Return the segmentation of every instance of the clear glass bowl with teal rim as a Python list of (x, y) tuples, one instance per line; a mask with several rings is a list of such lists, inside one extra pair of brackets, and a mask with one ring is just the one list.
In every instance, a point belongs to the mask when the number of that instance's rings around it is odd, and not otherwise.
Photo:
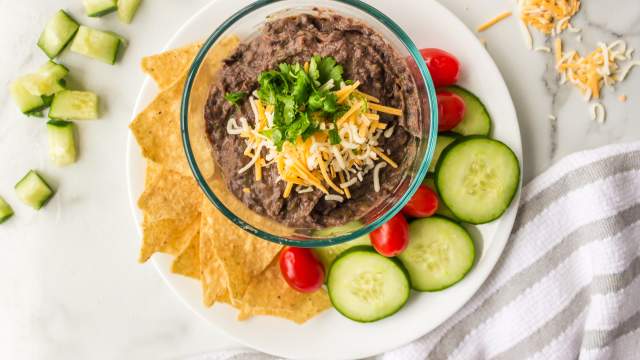
[[(181, 104), (181, 129), (184, 149), (194, 177), (210, 202), (232, 223), (253, 235), (276, 243), (299, 247), (320, 247), (340, 244), (366, 235), (386, 222), (403, 208), (423, 181), (434, 153), (437, 134), (437, 107), (435, 89), (428, 71), (417, 47), (401, 27), (384, 14), (368, 4), (355, 0), (263, 0), (254, 2), (235, 13), (214, 30), (205, 42), (195, 58), (187, 76)], [(212, 151), (205, 128), (204, 110), (211, 85), (219, 68), (221, 53), (215, 49), (232, 35), (244, 42), (257, 35), (264, 24), (272, 19), (304, 13), (316, 13), (319, 8), (361, 21), (379, 33), (385, 40), (407, 63), (417, 88), (419, 99), (419, 137), (415, 137), (416, 154), (393, 193), (373, 206), (360, 219), (351, 219), (347, 226), (323, 229), (295, 228), (287, 226), (251, 210), (228, 190), (221, 171), (212, 157)]]

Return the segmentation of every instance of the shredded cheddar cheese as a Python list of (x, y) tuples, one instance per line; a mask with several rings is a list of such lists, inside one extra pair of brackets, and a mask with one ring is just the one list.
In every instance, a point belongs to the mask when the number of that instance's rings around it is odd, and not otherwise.
[[(264, 132), (273, 127), (274, 106), (266, 105), (254, 94), (249, 99), (254, 117), (249, 120), (243, 117), (239, 119), (229, 118), (227, 124), (227, 133), (242, 137), (246, 145), (244, 155), (250, 159), (238, 172), (242, 173), (254, 169), (254, 181), (259, 182), (264, 179), (264, 168), (275, 165), (280, 180), (286, 183), (282, 196), (286, 198), (290, 197), (294, 189), (299, 194), (318, 190), (325, 194), (325, 199), (341, 202), (352, 197), (350, 187), (364, 180), (364, 176), (371, 172), (375, 184), (374, 191), (380, 191), (380, 170), (387, 165), (397, 169), (398, 165), (380, 146), (380, 139), (390, 137), (394, 127), (383, 121), (381, 114), (396, 116), (403, 116), (403, 111), (397, 108), (381, 105), (379, 99), (358, 90), (361, 82), (357, 81), (350, 85), (344, 85), (338, 90), (333, 92), (339, 104), (348, 109), (335, 122), (330, 119), (320, 119), (319, 129), (310, 136), (303, 139), (301, 134), (295, 141), (284, 141), (279, 149)], [(340, 141), (335, 142), (336, 133)]]
[(509, 11), (506, 11), (501, 13), (492, 19), (481, 25), (477, 28), (477, 32), (482, 32), (486, 30), (501, 21), (511, 16), (513, 12)]
[(526, 24), (534, 27), (545, 34), (558, 34), (570, 27), (570, 19), (580, 8), (580, 0), (525, 0), (520, 2), (520, 18)]
[(571, 50), (564, 53), (561, 39), (556, 38), (554, 44), (556, 64), (556, 69), (562, 78), (576, 86), (582, 93), (587, 100), (600, 98), (601, 90), (602, 86), (613, 86), (624, 79), (628, 67), (621, 71), (618, 61), (629, 61), (629, 65), (634, 63), (627, 55), (628, 53), (626, 45), (623, 41), (618, 40), (608, 45), (603, 43), (598, 43), (598, 47), (589, 54), (583, 57), (578, 52)]

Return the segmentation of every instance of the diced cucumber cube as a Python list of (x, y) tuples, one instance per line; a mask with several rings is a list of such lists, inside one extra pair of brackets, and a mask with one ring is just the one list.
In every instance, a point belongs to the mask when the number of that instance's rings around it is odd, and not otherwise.
[(71, 51), (99, 60), (109, 64), (114, 64), (122, 41), (120, 36), (113, 33), (95, 29), (84, 26), (81, 25), (71, 45)]
[(91, 17), (100, 17), (110, 13), (116, 11), (118, 7), (117, 0), (83, 0), (83, 2), (87, 15)]
[(121, 21), (125, 23), (130, 24), (142, 0), (118, 0), (118, 16)]
[(87, 120), (96, 119), (98, 116), (98, 99), (97, 95), (91, 92), (83, 91), (64, 90), (55, 94), (48, 114), (50, 119), (61, 120)]
[(37, 44), (45, 53), (50, 58), (54, 58), (63, 50), (73, 37), (77, 31), (79, 26), (77, 22), (63, 10), (59, 10), (47, 24), (41, 34)]
[(37, 210), (44, 206), (54, 194), (54, 192), (42, 177), (34, 170), (30, 170), (14, 187), (19, 198), (26, 204)]
[(64, 84), (63, 79), (68, 73), (68, 69), (64, 66), (51, 61), (49, 61), (32, 74), (28, 74), (19, 78), (26, 90), (33, 95), (40, 96), (45, 96), (52, 95), (64, 89)]
[(14, 213), (12, 208), (11, 207), (4, 199), (5, 198), (0, 197), (0, 224), (4, 223), (7, 220), (11, 217), (12, 217)]
[(41, 116), (41, 110), (45, 109), (48, 105), (43, 98), (44, 97), (34, 95), (28, 92), (24, 87), (19, 78), (13, 81), (10, 85), (10, 93), (13, 100), (21, 112), (28, 115)]
[(47, 122), (47, 127), (49, 150), (49, 157), (57, 166), (63, 166), (71, 164), (76, 161), (75, 125), (71, 122), (56, 120), (51, 120)]

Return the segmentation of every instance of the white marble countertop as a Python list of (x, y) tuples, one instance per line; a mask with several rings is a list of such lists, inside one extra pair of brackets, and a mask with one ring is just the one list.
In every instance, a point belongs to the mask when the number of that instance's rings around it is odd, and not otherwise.
[[(102, 19), (87, 19), (79, 0), (24, 0), (20, 1), (0, 1), (0, 184), (0, 193), (13, 205), (16, 215), (0, 229), (0, 359), (145, 359), (170, 358), (238, 345), (187, 310), (162, 282), (152, 265), (140, 265), (135, 261), (139, 242), (128, 204), (125, 176), (125, 148), (130, 112), (144, 76), (136, 65), (141, 57), (158, 51), (183, 22), (210, 0), (146, 0), (132, 25), (123, 25), (113, 16)], [(640, 69), (614, 91), (605, 91), (604, 103), (608, 110), (608, 121), (602, 126), (590, 120), (589, 109), (575, 89), (556, 85), (551, 55), (527, 50), (512, 17), (481, 35), (507, 81), (517, 109), (524, 143), (525, 180), (529, 180), (559, 158), (574, 151), (606, 144), (640, 139)], [(66, 52), (61, 61), (71, 69), (73, 87), (94, 90), (104, 99), (101, 120), (79, 124), (80, 158), (78, 163), (68, 168), (57, 168), (48, 161), (45, 129), (42, 119), (28, 118), (18, 114), (9, 98), (8, 84), (17, 75), (33, 70), (47, 59), (35, 44), (42, 26), (59, 7), (67, 9), (85, 24), (117, 31), (131, 41), (118, 66), (109, 66)], [(595, 46), (595, 41), (623, 38), (633, 47), (640, 48), (640, 2), (633, 0), (583, 1), (583, 9), (573, 22), (583, 29), (583, 43), (575, 45), (581, 50)], [(38, 168), (59, 191), (51, 203), (38, 213), (19, 203), (13, 190), (14, 183), (30, 168)], [(512, 9), (515, 1), (491, 0), (442, 0), (444, 4), (472, 28), (504, 10)], [(617, 100), (618, 94), (626, 94), (629, 100), (624, 104)], [(555, 114), (557, 121), (549, 120), (548, 114)]]

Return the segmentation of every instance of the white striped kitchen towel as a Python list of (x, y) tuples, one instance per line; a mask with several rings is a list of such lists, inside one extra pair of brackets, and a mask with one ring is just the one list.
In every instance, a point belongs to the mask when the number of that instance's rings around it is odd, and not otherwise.
[[(416, 341), (378, 357), (383, 360), (414, 359), (640, 359), (640, 143), (609, 146), (572, 155), (560, 161), (524, 188), (518, 214), (511, 238), (493, 273), (468, 304), (438, 328)], [(272, 358), (247, 349), (195, 356), (194, 360), (256, 360)]]

